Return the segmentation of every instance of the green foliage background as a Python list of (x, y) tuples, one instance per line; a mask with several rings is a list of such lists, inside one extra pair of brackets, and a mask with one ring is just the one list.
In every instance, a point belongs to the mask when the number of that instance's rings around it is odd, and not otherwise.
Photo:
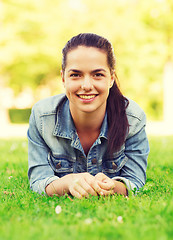
[(163, 77), (164, 67), (167, 61), (172, 61), (173, 35), (172, 27), (173, 17), (173, 0), (152, 0), (148, 1), (136, 0), (53, 0), (0, 0), (0, 83), (6, 86), (10, 86), (17, 94), (27, 87), (33, 88), (33, 93), (39, 85), (48, 85), (51, 89), (51, 94), (58, 94), (60, 83), (61, 55), (61, 51), (66, 42), (73, 36), (81, 32), (93, 32), (104, 36), (110, 40), (114, 47), (117, 60), (117, 73), (119, 77), (120, 85), (125, 95), (133, 99), (139, 103), (147, 113), (150, 119), (162, 119), (163, 87)]

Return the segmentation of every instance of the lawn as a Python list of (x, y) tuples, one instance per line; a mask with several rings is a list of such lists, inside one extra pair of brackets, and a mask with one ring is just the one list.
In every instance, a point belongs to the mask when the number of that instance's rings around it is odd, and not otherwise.
[[(150, 146), (151, 150), (148, 161), (147, 182), (143, 189), (135, 196), (131, 193), (128, 199), (122, 196), (102, 197), (99, 198), (95, 197), (79, 200), (75, 198), (71, 199), (66, 196), (60, 198), (54, 197), (41, 196), (30, 191), (27, 176), (27, 139), (0, 140), (0, 159), (1, 157), (0, 172), (0, 240), (26, 240), (33, 239), (31, 240), (78, 239), (82, 240), (87, 239), (101, 240), (112, 239), (141, 240), (145, 239), (150, 240), (162, 240), (173, 239), (173, 196), (172, 192), (173, 152), (173, 137), (150, 137)], [(61, 206), (62, 211), (58, 214), (54, 211), (57, 205)]]

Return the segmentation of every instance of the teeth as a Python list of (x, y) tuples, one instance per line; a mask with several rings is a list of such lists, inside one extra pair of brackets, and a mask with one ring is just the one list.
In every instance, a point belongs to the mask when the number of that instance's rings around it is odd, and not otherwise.
[(95, 97), (95, 95), (80, 95), (79, 97), (83, 99), (91, 99)]

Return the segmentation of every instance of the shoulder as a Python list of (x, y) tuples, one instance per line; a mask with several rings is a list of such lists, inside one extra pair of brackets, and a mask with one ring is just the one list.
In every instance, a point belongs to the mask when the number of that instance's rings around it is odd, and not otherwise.
[(43, 99), (34, 104), (33, 108), (32, 109), (29, 122), (29, 125), (30, 135), (33, 129), (37, 129), (41, 134), (43, 134), (43, 130), (45, 126), (48, 126), (49, 128), (54, 127), (55, 123), (56, 115), (59, 108), (62, 102), (63, 102), (67, 99), (65, 94), (60, 94), (47, 98)]
[(145, 127), (146, 123), (146, 115), (142, 108), (134, 101), (130, 99), (127, 98), (129, 102), (128, 107), (126, 109), (126, 113), (129, 125), (129, 133), (128, 137), (129, 137), (135, 134), (141, 130), (141, 129)]
[(33, 111), (38, 113), (40, 116), (43, 115), (48, 115), (55, 114), (57, 111), (58, 106), (66, 99), (66, 95), (64, 94), (57, 94), (59, 95), (52, 96), (41, 100), (34, 104), (33, 108), (32, 109)]
[(140, 121), (146, 116), (145, 113), (141, 107), (134, 101), (128, 98), (127, 98), (129, 102), (128, 106), (126, 110), (127, 117), (130, 118), (138, 119)]

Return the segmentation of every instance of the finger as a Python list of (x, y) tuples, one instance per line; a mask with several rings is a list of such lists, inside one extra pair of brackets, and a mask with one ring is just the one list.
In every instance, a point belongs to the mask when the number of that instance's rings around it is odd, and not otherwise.
[(88, 173), (82, 173), (77, 175), (76, 174), (75, 178), (72, 183), (72, 187), (83, 196), (88, 197), (89, 197), (89, 194), (96, 196), (97, 196), (97, 194), (90, 184), (88, 182), (88, 178), (91, 183), (92, 181), (96, 179), (91, 175)]
[(113, 190), (109, 188), (107, 189), (101, 188), (101, 192), (99, 189), (98, 194), (104, 196), (111, 195), (115, 192)]
[(79, 199), (83, 198), (82, 197), (80, 193), (79, 193), (73, 189), (69, 189), (71, 195)]
[(89, 195), (88, 192), (83, 188), (84, 187), (79, 184), (77, 184), (74, 186), (74, 190), (79, 193), (82, 197), (87, 197), (88, 199)]
[(88, 181), (87, 181), (84, 179), (82, 179), (79, 183), (82, 188), (89, 194), (94, 195), (92, 196), (97, 196), (97, 194), (95, 190), (92, 186), (92, 184), (89, 184)]
[(97, 180), (103, 181), (108, 178), (106, 175), (100, 172), (96, 174), (95, 177)]
[(115, 186), (115, 185), (114, 181), (107, 181), (109, 182), (104, 183), (106, 182), (98, 182), (99, 186), (103, 189), (106, 190), (110, 190), (114, 188)]
[(89, 174), (86, 174), (84, 179), (83, 179), (85, 182), (86, 183), (82, 182), (83, 186), (88, 193), (94, 196), (97, 196), (97, 192), (100, 191), (101, 191), (101, 189), (97, 183), (96, 184), (96, 180), (95, 177)]
[(89, 197), (89, 194), (88, 196), (84, 189), (82, 189), (80, 185), (76, 184), (77, 185), (72, 185), (69, 189), (70, 193), (75, 197), (80, 199), (84, 197)]
[(100, 195), (104, 195), (104, 189), (103, 189), (99, 186), (98, 181), (97, 182), (95, 178), (95, 181), (92, 182), (91, 185), (93, 189), (94, 189), (96, 193)]
[(110, 191), (103, 190), (102, 193), (103, 191), (103, 196), (107, 196), (112, 195), (114, 194), (113, 190), (108, 190)]

